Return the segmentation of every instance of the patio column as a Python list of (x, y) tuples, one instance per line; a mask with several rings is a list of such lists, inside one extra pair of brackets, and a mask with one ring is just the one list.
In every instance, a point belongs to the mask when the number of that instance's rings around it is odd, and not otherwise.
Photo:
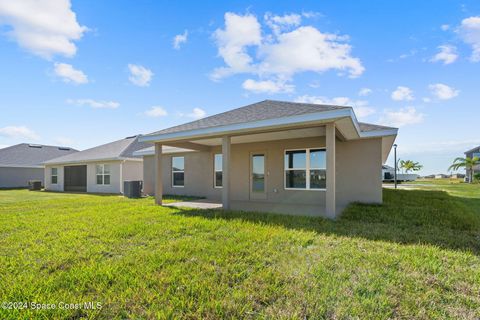
[(336, 163), (335, 152), (336, 154), (335, 146), (336, 148), (335, 133), (335, 123), (330, 123), (326, 125), (326, 153), (327, 159), (326, 168), (326, 216), (332, 219), (336, 217), (336, 185), (335, 181)]
[(162, 205), (163, 184), (162, 181), (162, 145), (159, 143), (155, 143), (155, 203), (158, 205)]
[(222, 204), (224, 210), (230, 210), (230, 173), (231, 151), (231, 140), (230, 136), (224, 136), (222, 139)]

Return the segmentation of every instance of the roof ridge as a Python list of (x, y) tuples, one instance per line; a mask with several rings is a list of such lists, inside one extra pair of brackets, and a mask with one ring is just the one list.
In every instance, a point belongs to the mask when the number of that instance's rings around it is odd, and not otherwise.
[(138, 141), (139, 136), (141, 136), (142, 135), (138, 135), (134, 136), (131, 136), (123, 139), (131, 139), (133, 140), (122, 149), (118, 156), (121, 157), (123, 156), (126, 151), (131, 145), (137, 141)]

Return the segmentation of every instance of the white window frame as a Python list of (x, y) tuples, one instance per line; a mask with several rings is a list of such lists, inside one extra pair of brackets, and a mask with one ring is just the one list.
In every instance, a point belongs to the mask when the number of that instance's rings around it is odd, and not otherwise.
[[(322, 192), (326, 191), (326, 188), (310, 188), (310, 170), (321, 170), (324, 168), (310, 168), (310, 150), (322, 150), (327, 152), (326, 147), (313, 147), (309, 148), (284, 149), (283, 165), (284, 169), (283, 171), (284, 185), (284, 190), (289, 190), (312, 191), (320, 191)], [(297, 168), (289, 169), (291, 168), (286, 168), (285, 163), (285, 156), (288, 151), (306, 151), (306, 168)], [(286, 173), (288, 169), (288, 171), (301, 170), (305, 170), (306, 174), (306, 188), (287, 188), (286, 183)], [(326, 165), (325, 170), (328, 170)]]
[[(52, 185), (57, 185), (58, 183), (58, 168), (56, 167), (52, 167), (50, 171), (51, 175), (50, 174), (51, 178), (50, 181)], [(57, 182), (54, 183), (53, 181), (53, 177), (56, 177)], [(53, 174), (53, 169), (57, 170), (56, 171), (56, 174)]]
[[(171, 184), (173, 188), (184, 188), (185, 186), (185, 156), (172, 156), (171, 159)], [(183, 158), (184, 165), (184, 169), (182, 170), (174, 170), (173, 165), (173, 159), (175, 158)], [(174, 173), (178, 173), (181, 172), (184, 174), (184, 184), (182, 185), (175, 185), (174, 182)]]
[[(95, 167), (95, 181), (96, 185), (106, 186), (111, 185), (111, 168), (110, 164), (96, 164)], [(105, 176), (109, 176), (109, 179), (110, 181), (107, 185), (105, 182)], [(105, 166), (108, 166), (110, 171), (109, 173), (105, 173)], [(102, 183), (98, 183), (98, 176), (101, 176), (102, 178)], [(101, 173), (97, 173), (97, 167), (101, 166)]]
[[(213, 173), (214, 171), (213, 178), (213, 184), (215, 189), (219, 189), (223, 188), (223, 184), (222, 186), (217, 186), (216, 181), (216, 173), (218, 172), (222, 172), (222, 185), (223, 183), (223, 154), (221, 153), (215, 153), (213, 157)], [(220, 170), (216, 170), (215, 165), (215, 159), (217, 155), (221, 155), (222, 157), (222, 169)]]

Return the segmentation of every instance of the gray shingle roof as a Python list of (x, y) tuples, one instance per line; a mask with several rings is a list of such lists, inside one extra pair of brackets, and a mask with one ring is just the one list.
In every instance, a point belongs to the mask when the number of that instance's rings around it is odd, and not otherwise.
[(66, 155), (77, 153), (78, 150), (66, 147), (52, 146), (22, 143), (20, 144), (1, 149), (0, 150), (0, 166), (19, 167), (41, 167), (43, 162), (55, 158)]
[(349, 108), (344, 106), (311, 104), (270, 100), (267, 100), (242, 107), (201, 119), (155, 132), (150, 135), (171, 133), (199, 129), (257, 121), (280, 118), (311, 113), (315, 113), (333, 110)]
[(385, 126), (367, 123), (360, 122), (358, 123), (361, 131), (364, 132), (380, 131), (383, 130), (396, 129), (396, 128)]
[(67, 163), (82, 162), (94, 160), (107, 160), (129, 158), (138, 158), (138, 156), (134, 156), (133, 152), (147, 147), (152, 145), (147, 143), (138, 141), (138, 136), (134, 136), (95, 147), (72, 154), (46, 161), (45, 164), (54, 163)]

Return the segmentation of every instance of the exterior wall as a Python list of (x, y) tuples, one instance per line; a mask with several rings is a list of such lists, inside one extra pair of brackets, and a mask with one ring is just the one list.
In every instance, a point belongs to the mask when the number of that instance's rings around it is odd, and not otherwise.
[[(122, 181), (143, 181), (143, 161), (124, 161), (122, 165)], [(121, 191), (123, 194), (123, 182), (122, 182), (121, 187)]]
[(44, 185), (44, 168), (32, 168), (10, 167), (0, 167), (0, 188), (17, 188), (28, 187), (28, 180), (38, 180), (42, 181), (42, 185)]
[[(121, 186), (120, 182), (121, 176), (121, 161), (106, 161), (104, 162), (80, 163), (77, 165), (87, 165), (87, 193), (121, 193)], [(64, 191), (64, 167), (75, 164), (68, 164), (66, 165), (49, 165), (45, 167), (45, 189), (51, 191)], [(96, 185), (96, 164), (110, 164), (110, 185)], [(134, 176), (135, 173), (141, 172), (141, 161), (140, 163), (130, 166), (129, 164), (124, 170), (123, 175), (129, 168), (134, 168), (132, 176), (127, 172), (127, 177)], [(51, 168), (58, 168), (58, 184), (52, 184), (51, 182)], [(141, 180), (141, 175), (139, 178), (134, 180)]]
[[(52, 191), (64, 191), (64, 170), (63, 166), (52, 165), (49, 165), (45, 166), (45, 190)], [(51, 181), (51, 168), (58, 168), (57, 172), (58, 172), (57, 184), (52, 184)]]
[(143, 193), (146, 195), (154, 195), (155, 189), (155, 160), (153, 155), (149, 156), (144, 156), (143, 159)]
[[(321, 148), (325, 147), (325, 136), (316, 138), (294, 139), (242, 144), (232, 144), (231, 149), (231, 207), (235, 210), (264, 211), (303, 215), (309, 215), (320, 216), (325, 214), (325, 190), (284, 190), (284, 149)], [(336, 141), (336, 163), (337, 210), (341, 211), (351, 202), (382, 203), (382, 180), (380, 175), (382, 163), (381, 156), (381, 138), (344, 142)], [(216, 147), (210, 152), (193, 152), (182, 154), (164, 155), (162, 163), (163, 185), (164, 194), (190, 195), (203, 196), (209, 199), (221, 201), (221, 188), (214, 188), (213, 173), (213, 161), (215, 153), (221, 153), (221, 147)], [(266, 199), (250, 199), (250, 156), (251, 152), (263, 152), (266, 156), (266, 189), (267, 195)], [(171, 156), (185, 156), (185, 188), (172, 187)], [(154, 156), (144, 157), (144, 186), (146, 194), (154, 190)]]

